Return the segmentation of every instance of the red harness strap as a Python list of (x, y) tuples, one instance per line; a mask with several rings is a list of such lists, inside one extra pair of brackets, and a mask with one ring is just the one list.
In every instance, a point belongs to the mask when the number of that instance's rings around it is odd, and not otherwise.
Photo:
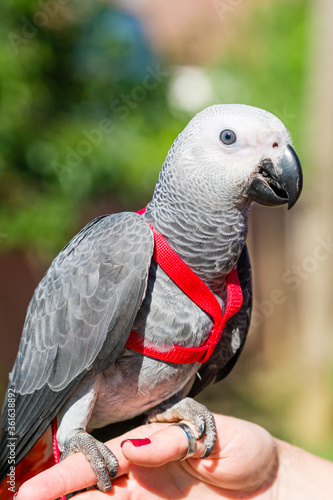
[(55, 417), (51, 423), (52, 435), (53, 454), (54, 456), (55, 464), (58, 464), (60, 461), (61, 454), (58, 445), (57, 438), (56, 433), (57, 435), (57, 417)]
[[(53, 452), (55, 463), (56, 464), (60, 463), (60, 458), (61, 454), (58, 446), (57, 435), (57, 417), (55, 417), (51, 423), (52, 437)], [(67, 499), (66, 495), (61, 495), (59, 500), (65, 500)]]
[[(134, 331), (132, 331), (129, 338), (126, 343), (127, 347), (150, 357), (169, 362), (181, 364), (187, 364), (196, 362), (203, 363), (209, 359), (221, 337), (223, 329), (227, 320), (239, 311), (243, 301), (242, 291), (239, 282), (237, 270), (233, 269), (226, 277), (227, 299), (225, 310), (223, 314), (219, 303), (215, 296), (205, 284), (184, 262), (169, 245), (161, 234), (159, 233), (151, 226), (154, 236), (155, 243), (153, 257), (162, 269), (187, 296), (213, 319), (214, 325), (209, 337), (205, 343), (198, 347), (186, 347), (175, 345), (170, 346), (170, 349), (166, 351), (159, 351), (157, 347), (152, 347), (145, 344), (145, 339), (141, 335)], [(141, 215), (144, 211), (139, 212)]]

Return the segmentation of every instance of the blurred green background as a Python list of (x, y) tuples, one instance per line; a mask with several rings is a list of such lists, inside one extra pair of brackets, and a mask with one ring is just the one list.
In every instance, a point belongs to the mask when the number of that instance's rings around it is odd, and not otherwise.
[(331, 304), (333, 275), (332, 201), (333, 69), (333, 12), (329, 0), (312, 1), (300, 0), (176, 0), (105, 1), (79, 0), (4, 0), (0, 6), (1, 31), (0, 58), (1, 113), (0, 186), (0, 370), (2, 395), (5, 390), (8, 372), (14, 360), (28, 302), (35, 287), (54, 256), (81, 227), (95, 216), (123, 210), (137, 210), (149, 201), (162, 163), (173, 140), (195, 113), (213, 103), (245, 103), (264, 108), (279, 116), (289, 129), (303, 166), (305, 183), (302, 198), (293, 210), (254, 208), (251, 215), (249, 241), (254, 274), (254, 316), (248, 342), (238, 364), (227, 380), (207, 390), (200, 398), (212, 409), (257, 422), (279, 437), (333, 460), (333, 345)]

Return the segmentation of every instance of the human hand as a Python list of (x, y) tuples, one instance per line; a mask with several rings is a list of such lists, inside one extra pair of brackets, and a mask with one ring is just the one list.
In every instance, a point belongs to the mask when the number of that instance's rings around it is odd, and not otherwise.
[[(196, 453), (190, 458), (180, 461), (187, 451), (188, 443), (184, 433), (179, 427), (158, 423), (142, 426), (126, 434), (107, 443), (119, 459), (119, 474), (112, 482), (112, 489), (107, 494), (94, 489), (77, 495), (78, 500), (104, 500), (106, 495), (113, 495), (119, 500), (169, 498), (185, 498), (226, 499), (247, 498), (265, 500), (315, 500), (332, 498), (333, 490), (333, 464), (273, 438), (267, 431), (257, 425), (231, 417), (215, 415), (218, 434), (218, 439), (210, 458), (203, 460), (199, 458), (204, 452), (203, 441), (197, 442)], [(96, 482), (96, 477), (89, 464), (82, 454), (76, 454), (28, 481), (21, 488), (15, 500), (52, 500), (63, 494), (90, 486)], [(121, 452), (120, 443), (127, 439), (148, 437), (151, 443), (137, 447), (129, 441), (125, 441)]]

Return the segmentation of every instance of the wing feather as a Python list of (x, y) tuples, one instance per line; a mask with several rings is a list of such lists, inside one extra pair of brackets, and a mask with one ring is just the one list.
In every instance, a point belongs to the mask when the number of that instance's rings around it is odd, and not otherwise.
[[(38, 286), (29, 305), (18, 353), (10, 379), (9, 387), (14, 388), (16, 392), (17, 447), (16, 452), (19, 461), (30, 449), (52, 420), (66, 399), (87, 371), (92, 368), (98, 373), (108, 367), (123, 349), (146, 290), (148, 275), (154, 243), (152, 231), (142, 217), (133, 213), (123, 213), (98, 218), (87, 225), (58, 255)], [(0, 446), (0, 472), (5, 473), (7, 421), (5, 410), (2, 418), (3, 434)]]

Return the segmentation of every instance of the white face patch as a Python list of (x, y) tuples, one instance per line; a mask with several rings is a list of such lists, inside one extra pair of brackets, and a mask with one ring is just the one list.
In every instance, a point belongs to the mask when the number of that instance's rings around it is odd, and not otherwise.
[[(265, 110), (243, 105), (215, 105), (197, 114), (191, 121), (180, 135), (176, 147), (178, 156), (177, 167), (182, 183), (185, 176), (191, 178), (191, 184), (198, 184), (202, 186), (207, 181), (209, 196), (224, 199), (230, 199), (230, 190), (240, 193), (247, 183), (249, 179), (257, 170), (262, 161), (268, 157), (273, 162), (278, 162), (290, 140), (288, 132), (280, 119)], [(224, 131), (230, 131), (233, 140), (229, 142), (221, 140)]]
[[(247, 155), (262, 149), (269, 155), (272, 154), (271, 148), (275, 144), (280, 145), (284, 148), (290, 141), (289, 134), (280, 120), (276, 117), (267, 112), (250, 113), (247, 115), (244, 109), (244, 114), (240, 114), (224, 113), (204, 116), (202, 125), (199, 128), (199, 138), (201, 144), (206, 144), (214, 149), (217, 147), (216, 154), (220, 151), (227, 155), (243, 153)], [(220, 135), (223, 130), (231, 130), (237, 139), (231, 144), (224, 144), (220, 139)]]

